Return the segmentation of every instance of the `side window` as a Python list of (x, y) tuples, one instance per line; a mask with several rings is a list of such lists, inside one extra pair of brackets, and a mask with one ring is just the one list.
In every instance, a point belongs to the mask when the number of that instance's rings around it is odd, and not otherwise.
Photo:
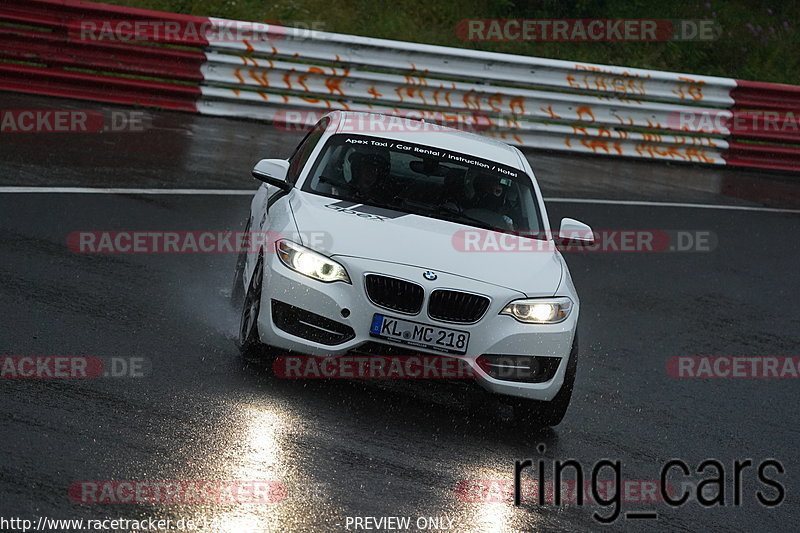
[(301, 171), (305, 165), (314, 149), (320, 140), (330, 121), (326, 118), (316, 124), (301, 142), (289, 160), (290, 164), (287, 174), (287, 181), (292, 184), (296, 183)]

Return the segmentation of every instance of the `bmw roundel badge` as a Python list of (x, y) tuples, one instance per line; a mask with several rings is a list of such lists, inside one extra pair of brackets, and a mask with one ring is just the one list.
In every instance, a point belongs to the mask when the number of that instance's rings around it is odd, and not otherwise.
[(434, 272), (430, 271), (427, 271), (423, 273), (423, 277), (428, 280), (431, 281), (436, 280), (438, 276)]

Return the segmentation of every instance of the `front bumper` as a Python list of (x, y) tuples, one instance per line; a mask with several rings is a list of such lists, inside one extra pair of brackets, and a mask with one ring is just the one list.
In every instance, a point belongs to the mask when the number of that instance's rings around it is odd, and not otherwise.
[[(470, 332), (466, 355), (443, 354), (439, 351), (407, 346), (417, 353), (462, 359), (470, 365), (478, 383), (490, 392), (518, 397), (541, 400), (551, 400), (561, 388), (575, 332), (579, 310), (576, 295), (568, 294), (575, 302), (570, 316), (562, 323), (548, 325), (524, 324), (509, 316), (498, 314), (510, 300), (526, 297), (522, 293), (480, 281), (439, 272), (436, 281), (424, 280), (421, 268), (359, 258), (334, 256), (347, 270), (353, 283), (323, 283), (290, 270), (273, 253), (264, 255), (264, 279), (261, 310), (258, 322), (261, 341), (278, 349), (319, 356), (344, 355), (367, 344), (395, 347), (399, 344), (369, 336), (374, 313)], [(494, 354), (555, 357), (561, 360), (552, 378), (542, 382), (521, 382), (496, 379), (486, 373), (476, 362), (481, 354)], [(422, 285), (426, 292), (422, 311), (415, 315), (406, 315), (377, 306), (367, 296), (364, 279), (369, 272), (408, 280)], [(431, 319), (425, 311), (430, 293), (434, 288), (448, 288), (485, 295), (492, 299), (489, 308), (480, 320), (473, 324), (452, 323)]]

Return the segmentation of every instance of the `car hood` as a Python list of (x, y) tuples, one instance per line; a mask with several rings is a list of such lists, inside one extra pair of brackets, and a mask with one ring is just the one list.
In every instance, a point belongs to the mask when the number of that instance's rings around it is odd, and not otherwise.
[[(457, 223), (339, 200), (294, 190), (290, 203), (297, 227), (303, 244), (329, 256), (346, 256), (397, 263), (469, 278), (521, 292), (528, 296), (553, 296), (560, 283), (563, 272), (562, 262), (557, 252), (553, 251), (550, 243), (483, 230)], [(481, 251), (465, 251), (464, 232), (479, 232), (482, 236)], [(503, 240), (502, 252), (493, 245), (494, 238)], [(536, 244), (542, 244), (542, 250), (529, 251)]]

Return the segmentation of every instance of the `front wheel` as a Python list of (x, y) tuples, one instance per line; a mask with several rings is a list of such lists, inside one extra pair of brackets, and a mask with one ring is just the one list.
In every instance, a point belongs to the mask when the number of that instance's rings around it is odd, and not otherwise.
[(240, 251), (237, 257), (231, 292), (231, 305), (235, 308), (239, 305), (244, 296), (243, 279), (242, 280), (247, 257), (247, 249), (249, 242), (244, 240), (248, 238), (250, 226), (250, 221), (248, 217), (242, 240), (236, 243), (240, 247)]
[(565, 373), (564, 381), (560, 390), (552, 400), (548, 401), (521, 399), (516, 399), (512, 401), (515, 422), (522, 427), (533, 427), (556, 426), (563, 420), (570, 403), (577, 371), (578, 353), (578, 339), (576, 334), (574, 339)]
[(262, 349), (262, 345), (258, 330), (258, 319), (260, 311), (263, 279), (263, 257), (259, 257), (249, 284), (248, 289), (244, 296), (240, 321), (237, 345), (242, 355), (246, 358), (253, 358)]

